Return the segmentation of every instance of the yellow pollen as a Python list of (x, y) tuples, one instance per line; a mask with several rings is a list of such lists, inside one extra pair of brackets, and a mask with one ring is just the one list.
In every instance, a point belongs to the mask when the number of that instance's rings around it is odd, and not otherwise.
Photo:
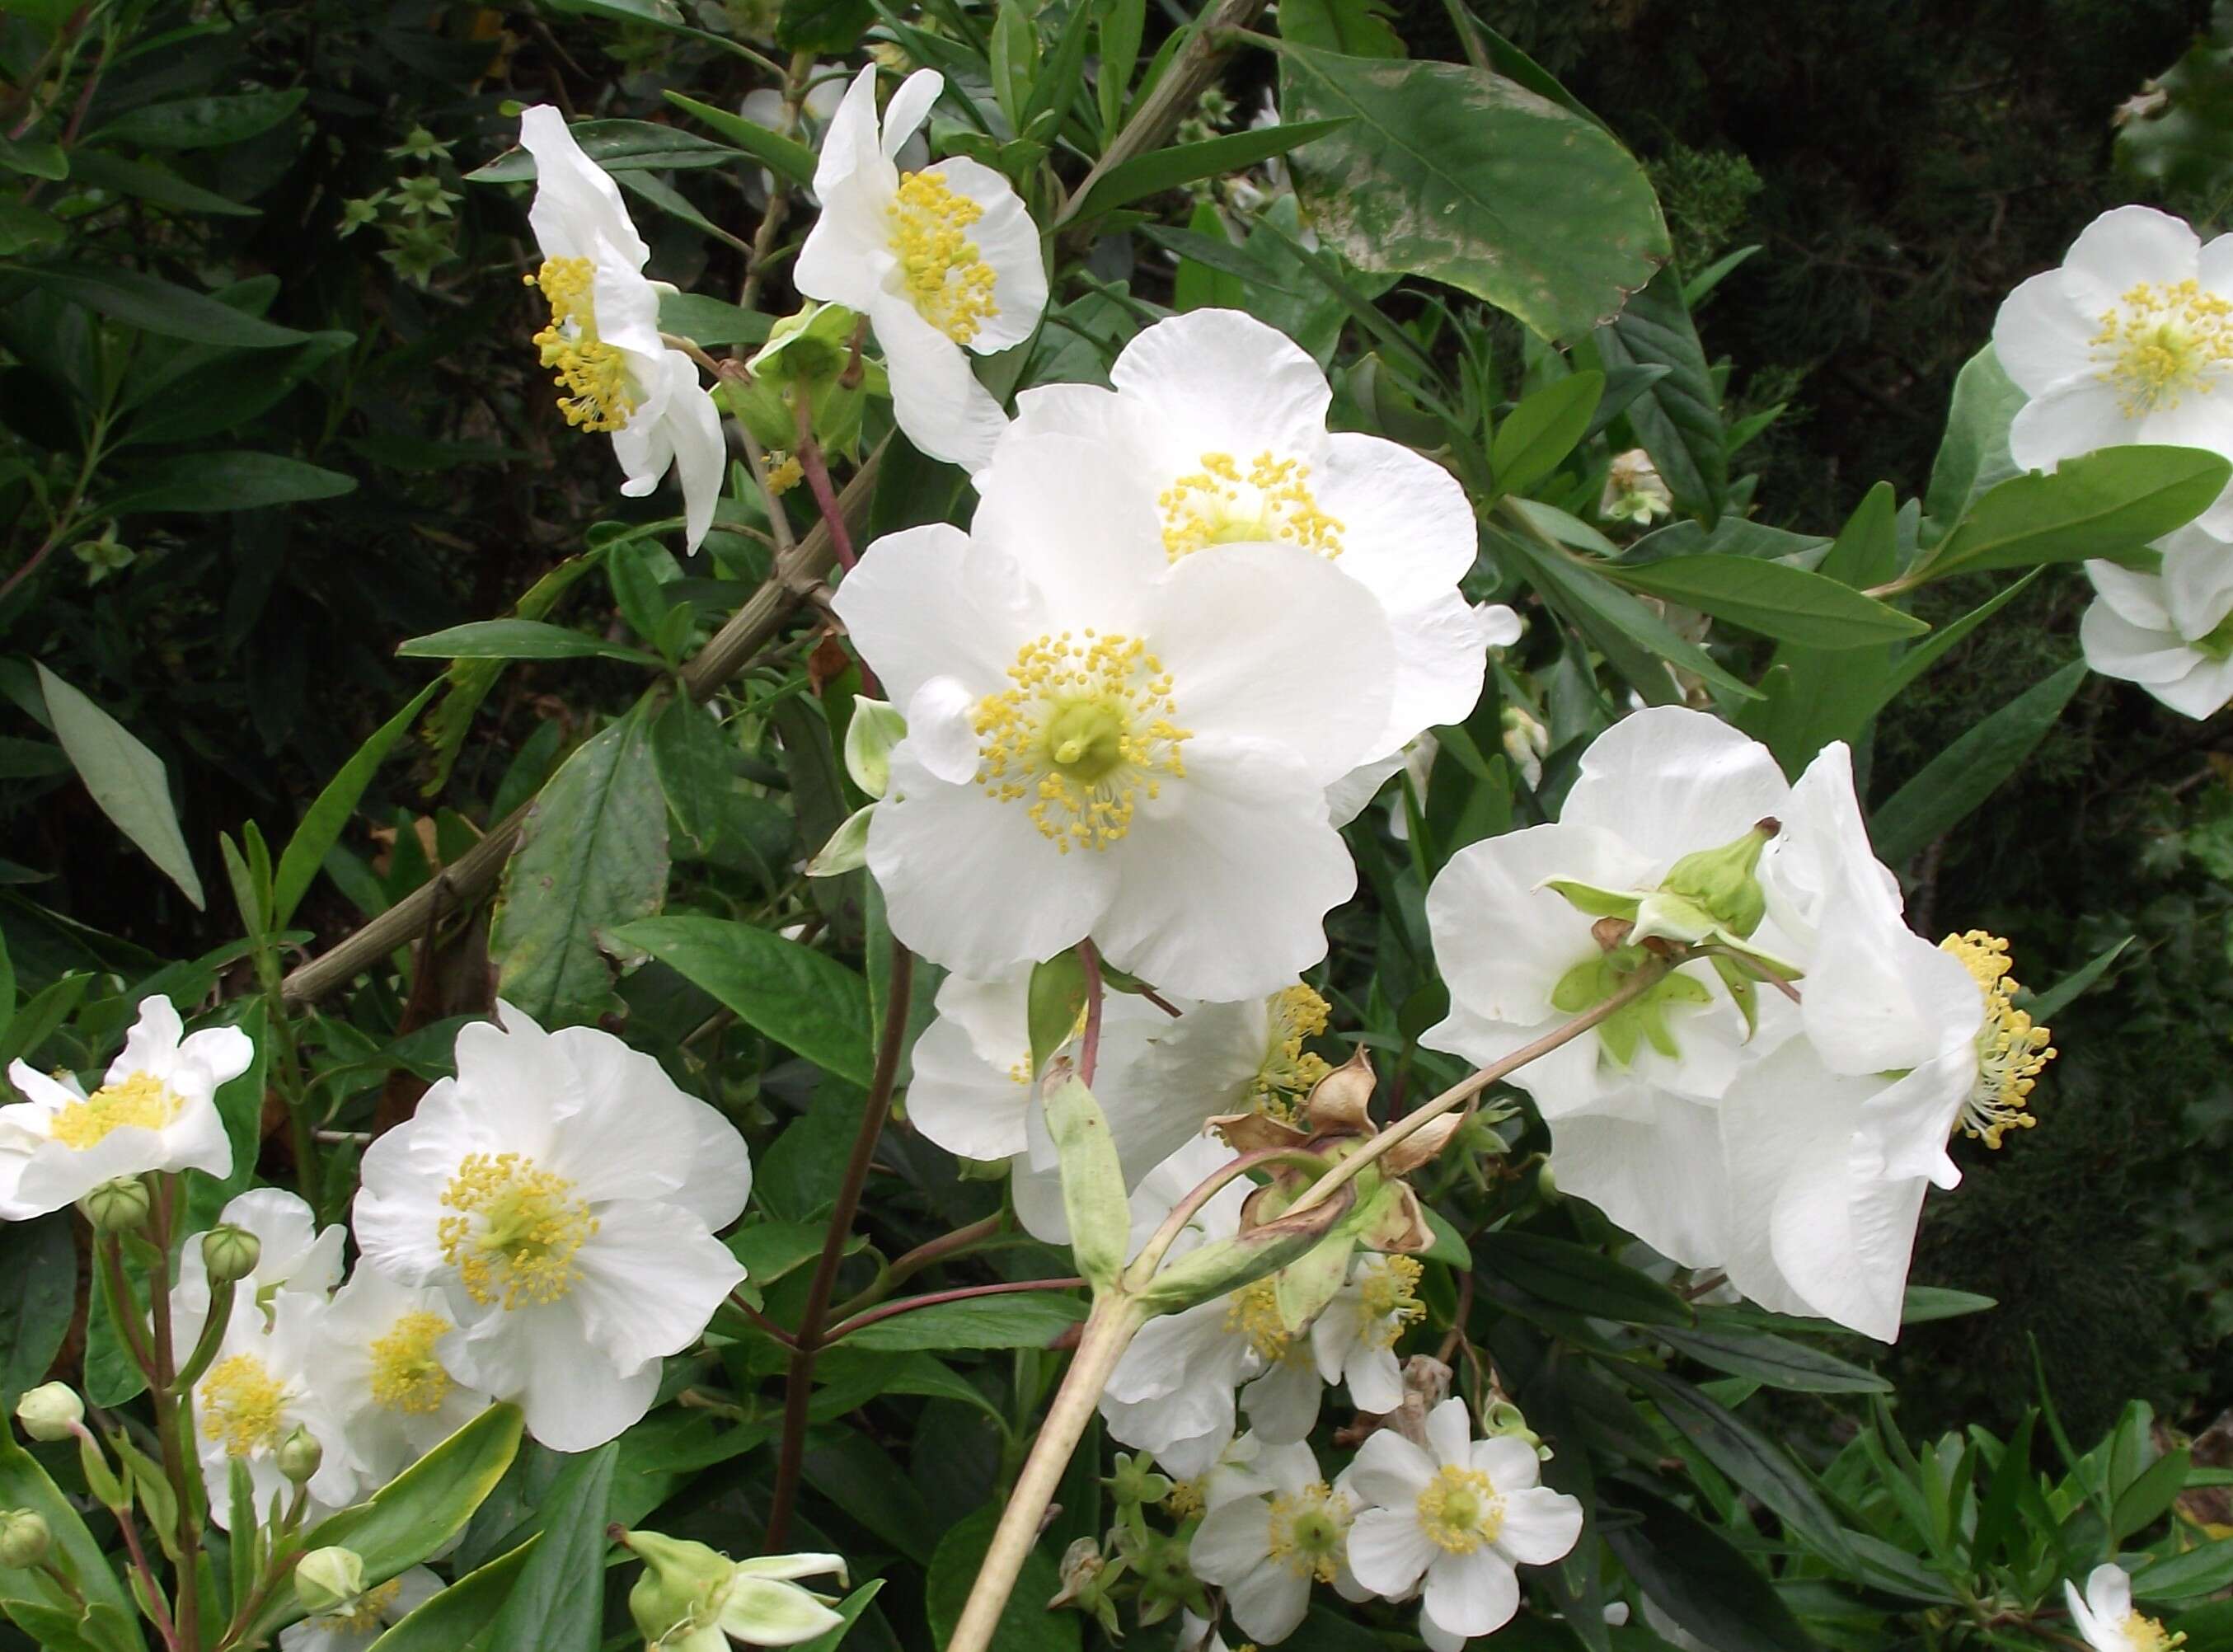
[(1068, 632), (1025, 643), (1008, 672), (1012, 686), (980, 699), (973, 724), (980, 751), (976, 782), (999, 802), (1024, 802), (1040, 833), (1064, 854), (1074, 847), (1103, 850), (1128, 836), (1140, 797), (1157, 798), (1163, 777), (1185, 777), (1182, 746), (1193, 732), (1176, 725), (1173, 680), (1141, 639), (1087, 630), (1080, 642)]
[(323, 1615), (315, 1620), (317, 1626), (335, 1634), (369, 1634), (384, 1627), (384, 1614), (393, 1606), (400, 1591), (400, 1578), (373, 1587), (356, 1597), (345, 1611)]
[(568, 393), (558, 398), (557, 406), (570, 425), (587, 431), (609, 433), (625, 427), (639, 400), (623, 351), (599, 338), (593, 310), (594, 263), (585, 257), (547, 259), (536, 274), (523, 277), (524, 284), (539, 288), (550, 306), (550, 323), (533, 335), (544, 367), (557, 369), (553, 382)]
[(1478, 1470), (1446, 1464), (1416, 1496), (1417, 1514), (1425, 1536), (1444, 1551), (1455, 1554), (1469, 1553), (1496, 1538), (1501, 1526), (1505, 1506), (1488, 1474)]
[(374, 1402), (389, 1409), (415, 1415), (429, 1414), (439, 1408), (452, 1385), (451, 1377), (434, 1355), (434, 1343), (454, 1328), (450, 1320), (437, 1312), (417, 1311), (400, 1315), (385, 1335), (376, 1338), (368, 1345), (372, 1361), (371, 1391)]
[(1251, 1086), (1251, 1109), (1290, 1122), (1300, 1113), (1302, 1102), (1331, 1070), (1325, 1058), (1304, 1050), (1305, 1040), (1325, 1032), (1331, 1020), (1329, 1002), (1307, 985), (1298, 984), (1274, 994), (1267, 1006), (1268, 1035), (1266, 1054)]
[(2190, 279), (2162, 286), (2140, 282), (2122, 296), (2119, 307), (2102, 313), (2100, 329), (2090, 342), (2099, 380), (2116, 386), (2127, 419), (2178, 406), (2186, 393), (2210, 393), (2216, 387), (2214, 371), (2233, 363), (2233, 305)]
[(1325, 1481), (1317, 1481), (1293, 1493), (1276, 1493), (1268, 1499), (1267, 1558), (1282, 1564), (1293, 1574), (1330, 1584), (1335, 1580), (1353, 1512), (1347, 1495), (1333, 1492)]
[(2159, 1622), (2136, 1611), (2128, 1614), (2119, 1627), (2131, 1652), (2169, 1652), (2185, 1644), (2187, 1637), (2184, 1632), (2169, 1633)]
[(768, 491), (779, 498), (798, 485), (804, 479), (803, 465), (795, 455), (781, 452), (769, 453)]
[(208, 1440), (223, 1441), (227, 1456), (238, 1459), (276, 1448), (281, 1440), (285, 1390), (259, 1356), (243, 1352), (221, 1360), (208, 1373), (199, 1389), (202, 1433)]
[(2009, 1129), (2034, 1128), (2037, 1121), (2025, 1105), (2040, 1071), (2058, 1053), (2049, 1044), (2050, 1030), (2034, 1026), (2031, 1017), (2012, 1003), (2020, 985), (2009, 976), (2008, 941), (1975, 929), (1942, 940), (1941, 947), (1963, 961), (1984, 997), (1985, 1018), (1977, 1038), (1979, 1073), (1957, 1122), (1963, 1133), (1996, 1149)]
[(1392, 1347), (1409, 1324), (1424, 1317), (1425, 1310), (1414, 1293), (1423, 1271), (1421, 1264), (1409, 1256), (1390, 1255), (1380, 1258), (1361, 1282), (1360, 1291), (1367, 1335), (1380, 1347)]
[(969, 344), (985, 322), (998, 315), (995, 272), (965, 231), (984, 216), (981, 205), (951, 189), (940, 175), (915, 172), (902, 176), (891, 208), (891, 250), (899, 260), (908, 296), (923, 319), (959, 344)]
[(560, 1300), (579, 1276), (571, 1259), (598, 1226), (585, 1203), (572, 1197), (572, 1182), (541, 1169), (515, 1153), (495, 1155), (467, 1154), (442, 1194), (441, 1203), (459, 1214), (440, 1218), (437, 1235), (446, 1259), (458, 1269), (461, 1283), (476, 1303), (500, 1303), (507, 1310)]
[(49, 1126), (51, 1138), (79, 1152), (92, 1148), (120, 1127), (160, 1130), (175, 1122), (185, 1102), (160, 1079), (146, 1072), (135, 1072), (122, 1081), (97, 1089), (87, 1101), (72, 1101), (54, 1115)]
[(1268, 1276), (1231, 1294), (1224, 1323), (1226, 1330), (1242, 1332), (1257, 1352), (1268, 1361), (1278, 1361), (1286, 1355), (1294, 1337), (1286, 1325), (1276, 1302), (1273, 1282)]
[(1209, 452), (1201, 455), (1199, 472), (1177, 477), (1159, 496), (1167, 553), (1172, 561), (1212, 544), (1263, 542), (1292, 543), (1331, 559), (1341, 555), (1343, 523), (1321, 511), (1308, 484), (1310, 467), (1296, 459), (1278, 459), (1267, 450), (1249, 461), (1246, 472), (1232, 453)]
[(1174, 1520), (1182, 1522), (1202, 1512), (1206, 1509), (1205, 1477), (1175, 1481), (1162, 1500), (1162, 1508)]

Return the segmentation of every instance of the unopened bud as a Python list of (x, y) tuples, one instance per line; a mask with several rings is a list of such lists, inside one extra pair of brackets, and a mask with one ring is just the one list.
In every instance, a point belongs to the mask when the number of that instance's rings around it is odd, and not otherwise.
[(89, 1224), (98, 1234), (114, 1234), (137, 1230), (145, 1226), (150, 1214), (152, 1200), (147, 1186), (138, 1177), (119, 1177), (95, 1186), (76, 1202)]
[(25, 1392), (19, 1401), (15, 1413), (25, 1433), (35, 1441), (52, 1442), (68, 1439), (82, 1427), (84, 1407), (81, 1398), (68, 1385), (60, 1382), (49, 1382)]
[(344, 1547), (324, 1547), (304, 1553), (294, 1570), (294, 1586), (297, 1599), (307, 1614), (322, 1616), (343, 1612), (364, 1593), (366, 1582), (362, 1559), (356, 1552)]
[(216, 1226), (202, 1235), (201, 1254), (210, 1284), (213, 1286), (240, 1281), (253, 1273), (260, 1259), (261, 1242), (254, 1233), (243, 1227), (229, 1223)]
[(1115, 1471), (1106, 1482), (1114, 1502), (1120, 1507), (1159, 1504), (1170, 1493), (1174, 1484), (1170, 1478), (1155, 1470), (1152, 1456), (1145, 1453), (1135, 1455), (1117, 1453)]
[(908, 727), (905, 717), (889, 702), (856, 695), (844, 738), (844, 761), (849, 775), (865, 795), (881, 800), (889, 787), (891, 751), (906, 737)]
[(0, 1567), (23, 1571), (40, 1565), (47, 1558), (51, 1548), (51, 1534), (47, 1523), (40, 1514), (30, 1509), (16, 1509), (0, 1512)]
[(694, 1630), (718, 1623), (719, 1599), (737, 1571), (735, 1563), (706, 1545), (644, 1531), (629, 1531), (619, 1535), (619, 1540), (644, 1561), (646, 1567), (629, 1591), (628, 1604), (638, 1629), (653, 1646), (684, 1642)]
[[(1693, 903), (1732, 934), (1749, 937), (1767, 912), (1765, 894), (1754, 874), (1767, 843), (1781, 830), (1781, 822), (1768, 817), (1743, 836), (1718, 848), (1687, 855), (1676, 862), (1662, 883), (1662, 893)], [(1653, 902), (1646, 901), (1646, 913), (1639, 914), (1639, 931), (1670, 933), (1673, 939), (1688, 941), (1703, 938), (1655, 927), (1644, 920)]]
[(1535, 1176), (1537, 1197), (1546, 1205), (1555, 1204), (1562, 1199), (1563, 1194), (1557, 1184), (1550, 1161), (1546, 1157), (1537, 1165)]
[(323, 1450), (320, 1442), (304, 1426), (297, 1424), (281, 1441), (274, 1454), (275, 1463), (281, 1474), (291, 1483), (299, 1486), (305, 1484), (317, 1473), (322, 1463)]

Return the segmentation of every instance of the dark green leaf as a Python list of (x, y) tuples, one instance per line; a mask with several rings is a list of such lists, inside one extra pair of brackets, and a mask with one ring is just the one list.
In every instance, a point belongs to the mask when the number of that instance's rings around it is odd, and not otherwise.
[(1405, 46), (1390, 24), (1386, 0), (1282, 0), (1276, 15), (1280, 37), (1297, 44), (1356, 57), (1401, 58), (1406, 55)]
[(48, 211), (14, 201), (0, 200), (0, 257), (10, 257), (59, 245), (67, 237), (63, 225)]
[(103, 709), (39, 663), (36, 673), (56, 735), (92, 797), (107, 816), (179, 888), (198, 911), (205, 906), (202, 885), (183, 839), (162, 762)]
[(305, 342), (309, 335), (247, 315), (206, 296), (133, 270), (90, 265), (48, 264), (16, 271), (15, 276), (102, 315), (151, 333), (205, 344), (266, 349)]
[(2135, 940), (2135, 936), (2127, 935), (2096, 954), (2093, 959), (2049, 988), (2034, 994), (2019, 994), (2016, 1004), (2032, 1016), (2034, 1021), (2043, 1023), (2093, 986)]
[(1631, 1485), (1606, 1485), (1602, 1489), (1606, 1505), (1617, 1503), (1640, 1518), (1631, 1523), (1607, 1519), (1598, 1529), (1624, 1564), (1660, 1610), (1715, 1652), (1814, 1652), (1814, 1647), (1761, 1571), (1723, 1537), (1673, 1504)]
[(166, 460), (135, 473), (108, 508), (117, 515), (172, 512), (205, 514), (235, 511), (338, 497), (354, 491), (359, 484), (352, 476), (276, 453), (242, 451), (192, 453)]
[(1085, 1317), (1085, 1304), (1077, 1296), (1052, 1291), (1031, 1291), (983, 1297), (938, 1304), (876, 1321), (847, 1335), (843, 1346), (889, 1351), (1044, 1347)]
[(1587, 431), (1605, 390), (1605, 374), (1585, 370), (1553, 381), (1520, 400), (1497, 426), (1488, 455), (1500, 491), (1523, 495), (1557, 470)]
[(2192, 1463), (2191, 1452), (2183, 1448), (2165, 1453), (2123, 1488), (2116, 1496), (2110, 1522), (2110, 1537), (2113, 1546), (2121, 1548), (2167, 1513), (2185, 1486)]
[(771, 172), (796, 186), (811, 187), (816, 167), (815, 153), (804, 144), (745, 119), (671, 90), (665, 93), (667, 99), (729, 140), (738, 149), (752, 156)]
[(1780, 1389), (1813, 1393), (1890, 1393), (1892, 1384), (1875, 1374), (1807, 1345), (1771, 1334), (1670, 1330), (1658, 1333), (1670, 1346), (1715, 1369)]
[(75, 156), (74, 171), (76, 183), (106, 189), (176, 211), (210, 216), (257, 217), (261, 211), (189, 183), (158, 166), (130, 160), (101, 151), (81, 148)]
[(368, 1649), (368, 1652), (452, 1652), (472, 1644), (507, 1600), (522, 1570), (541, 1540), (539, 1534), (459, 1578), (396, 1623)]
[(1694, 1317), (1689, 1307), (1665, 1286), (1591, 1248), (1568, 1241), (1512, 1230), (1481, 1233), (1475, 1239), (1475, 1252), (1481, 1268), (1545, 1300), (1598, 1317), (1630, 1324), (1673, 1326), (1690, 1324)]
[(1338, 130), (1346, 121), (1339, 118), (1282, 122), (1153, 152), (1115, 166), (1098, 180), (1072, 216), (1077, 221), (1087, 221), (1133, 201), (1174, 189), (1203, 178), (1224, 175), (1254, 165)]
[(1677, 509), (1700, 517), (1709, 525), (1717, 520), (1728, 498), (1728, 463), (1719, 390), (1697, 335), (1676, 270), (1670, 264), (1631, 297), (1615, 321), (1595, 334), (1596, 348), (1608, 368), (1660, 365), (1669, 373), (1646, 387), (1628, 409), (1629, 424), (1669, 488)]
[(1709, 553), (1645, 563), (1610, 563), (1601, 571), (1621, 583), (1692, 608), (1750, 631), (1822, 650), (1848, 650), (1921, 634), (1929, 628), (1922, 621), (1833, 579), (1785, 563), (1746, 556)]
[(1971, 1568), (1979, 1571), (1993, 1564), (2005, 1547), (2010, 1562), (2019, 1561), (2028, 1538), (2022, 1518), (2026, 1483), (2033, 1476), (2030, 1457), (2031, 1441), (2039, 1418), (2036, 1411), (2028, 1408), (2018, 1428), (2002, 1450), (1982, 1496), (1967, 1551)]
[(2079, 660), (2051, 674), (1965, 732), (1906, 784), (1876, 812), (1872, 829), (1880, 858), (1897, 866), (1923, 850), (1933, 838), (1962, 823), (2015, 772), (2059, 718), (2087, 673), (2086, 664)]
[(78, 1270), (68, 1210), (33, 1220), (0, 1224), (0, 1411), (10, 1413), (23, 1392), (41, 1383), (61, 1347), (75, 1310)]
[(328, 784), (303, 816), (279, 860), (275, 877), (272, 927), (283, 929), (354, 813), (369, 782), (394, 745), (441, 685), (439, 680), (426, 685), (407, 705), (372, 734)]
[(703, 347), (765, 341), (772, 324), (771, 318), (705, 295), (671, 293), (661, 296), (660, 318), (661, 330), (690, 339)]
[(869, 0), (783, 0), (776, 22), (777, 43), (790, 50), (816, 53), (846, 52), (856, 49), (876, 14)]
[(2132, 1577), (2132, 1590), (2137, 1598), (2147, 1601), (2191, 1601), (2233, 1586), (2233, 1538), (2221, 1538), (2198, 1545), (2184, 1553), (2154, 1561)]
[(1936, 580), (1951, 574), (2089, 558), (2112, 558), (2138, 550), (2190, 521), (2218, 498), (2233, 471), (2225, 458), (2196, 449), (2135, 445), (2104, 448), (2063, 462), (2053, 473), (2018, 475), (1986, 491), (1918, 572)]
[(487, 1652), (595, 1652), (600, 1642), (604, 1591), (603, 1558), (609, 1545), (606, 1529), (617, 1443), (610, 1442), (573, 1457), (539, 1504), (540, 1538), (490, 1628)]
[(627, 924), (612, 933), (618, 943), (648, 953), (708, 992), (757, 1031), (839, 1076), (864, 1087), (871, 1081), (873, 1064), (866, 982), (847, 966), (798, 943), (749, 925), (706, 917), (676, 916)]
[[(1041, 1543), (1025, 1556), (1013, 1590), (990, 1640), (991, 1652), (1079, 1652), (1082, 1616), (1074, 1612), (1049, 1610), (1045, 1604), (1063, 1585), (1056, 1562)], [(971, 1515), (943, 1535), (930, 1564), (925, 1591), (925, 1610), (935, 1648), (941, 1652), (953, 1635), (1002, 1512), (998, 1501)]]
[(147, 105), (127, 112), (91, 135), (87, 142), (173, 150), (214, 147), (241, 143), (270, 129), (295, 112), (308, 95), (305, 88), (299, 88), (197, 97)]
[[(0, 1430), (0, 1506), (30, 1510), (46, 1520), (56, 1554), (67, 1565), (81, 1596), (98, 1613), (98, 1622), (82, 1624), (85, 1643), (107, 1652), (138, 1652), (144, 1645), (138, 1616), (122, 1583), (74, 1506), (28, 1452), (14, 1441), (11, 1430)], [(0, 1567), (0, 1599), (67, 1607), (68, 1603), (42, 1573)], [(73, 1610), (64, 1622), (80, 1621)]]
[(656, 655), (583, 632), (534, 620), (502, 619), (470, 622), (405, 641), (397, 647), (398, 656), (407, 658), (535, 660), (603, 658), (621, 660), (656, 667), (661, 663)]
[(2027, 399), (2000, 365), (1989, 342), (1965, 364), (1957, 375), (1950, 406), (1946, 430), (1934, 461), (1924, 503), (1925, 513), (1943, 529), (1950, 529), (1963, 518), (1982, 494), (2021, 472), (2008, 452), (2008, 430), (2014, 416)]
[(1053, 1054), (1077, 1033), (1086, 1005), (1087, 985), (1083, 959), (1073, 948), (1033, 966), (1027, 989), (1027, 1021), (1032, 1074), (1042, 1073)]

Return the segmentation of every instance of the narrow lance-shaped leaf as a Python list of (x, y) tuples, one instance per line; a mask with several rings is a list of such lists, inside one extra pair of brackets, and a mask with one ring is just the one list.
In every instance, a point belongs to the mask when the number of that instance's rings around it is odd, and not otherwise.
[(197, 911), (205, 906), (204, 889), (187, 849), (171, 798), (164, 764), (153, 752), (92, 700), (39, 663), (36, 672), (56, 736), (101, 810), (179, 887)]

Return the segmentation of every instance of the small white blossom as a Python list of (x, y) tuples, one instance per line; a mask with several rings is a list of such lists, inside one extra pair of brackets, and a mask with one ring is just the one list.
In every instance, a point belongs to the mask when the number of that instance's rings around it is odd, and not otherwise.
[(2179, 1642), (2157, 1621), (2133, 1609), (2129, 1576), (2113, 1562), (2095, 1568), (2088, 1576), (2082, 1596), (2075, 1582), (2065, 1581), (2065, 1598), (2075, 1629), (2093, 1652), (2166, 1652)]
[(2208, 718), (2233, 699), (2233, 545), (2191, 524), (2160, 541), (2161, 570), (2151, 573), (2103, 561), (2089, 561), (2085, 568), (2098, 595), (2081, 620), (2080, 638), (2088, 667), (2103, 675), (2136, 683), (2158, 701), (2194, 719)]
[[(221, 1211), (220, 1221), (253, 1234), (260, 1246), (256, 1267), (236, 1283), (236, 1297), (254, 1300), (268, 1312), (273, 1298), (283, 1291), (302, 1291), (322, 1302), (342, 1278), (346, 1230), (340, 1223), (317, 1228), (310, 1206), (297, 1195), (278, 1188), (257, 1188), (235, 1196)], [(189, 1236), (180, 1249), (172, 1310), (173, 1341), (181, 1358), (191, 1350), (204, 1328), (211, 1292), (199, 1233)]]
[(447, 1297), (438, 1287), (407, 1287), (372, 1267), (360, 1267), (333, 1297), (321, 1325), (318, 1385), (341, 1421), (345, 1437), (372, 1487), (384, 1485), (490, 1405), (490, 1395), (459, 1380), (441, 1357), (440, 1346), (458, 1329)]
[(309, 1617), (279, 1631), (281, 1652), (368, 1652), (387, 1629), (443, 1590), (441, 1579), (429, 1569), (419, 1565), (369, 1589), (341, 1610)]
[(1189, 1543), (1189, 1565), (1198, 1578), (1225, 1590), (1226, 1604), (1240, 1629), (1259, 1643), (1284, 1641), (1306, 1615), (1312, 1582), (1335, 1583), (1341, 1574), (1354, 1504), (1346, 1489), (1326, 1483), (1309, 1445), (1297, 1442), (1267, 1447), (1253, 1464), (1262, 1488), (1226, 1499), (1206, 1514)]
[(307, 1481), (309, 1519), (314, 1521), (353, 1502), (362, 1487), (361, 1472), (322, 1385), (318, 1354), (327, 1303), (313, 1292), (282, 1291), (273, 1298), (269, 1314), (251, 1296), (236, 1296), (222, 1342), (193, 1389), (196, 1440), (212, 1519), (230, 1530), (230, 1463), (242, 1460), (248, 1467), (258, 1516), (269, 1511), (275, 1495), (288, 1502), (296, 1491), (279, 1467), (280, 1448), (298, 1427), (320, 1447), (319, 1467)]

